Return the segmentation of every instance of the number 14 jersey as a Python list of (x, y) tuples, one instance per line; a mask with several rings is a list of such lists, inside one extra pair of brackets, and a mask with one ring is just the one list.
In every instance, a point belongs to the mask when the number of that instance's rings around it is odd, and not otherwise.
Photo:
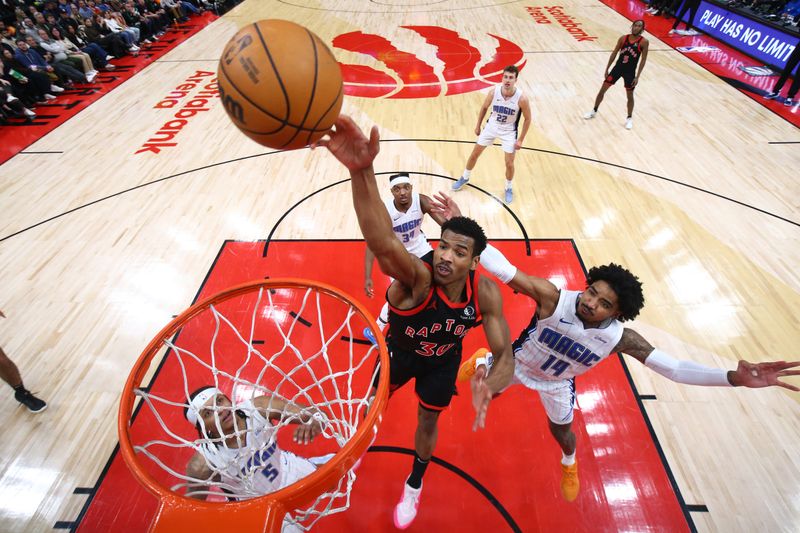
[(537, 381), (558, 381), (572, 378), (587, 371), (607, 357), (620, 340), (623, 332), (622, 322), (612, 318), (596, 328), (585, 329), (583, 323), (576, 313), (579, 291), (561, 290), (556, 308), (551, 317), (541, 319), (535, 314), (530, 324), (513, 344), (515, 360), (515, 376), (525, 385)]

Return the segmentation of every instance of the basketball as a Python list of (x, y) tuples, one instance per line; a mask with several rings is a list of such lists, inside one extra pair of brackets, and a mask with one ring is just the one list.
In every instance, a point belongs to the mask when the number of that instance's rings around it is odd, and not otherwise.
[(258, 143), (271, 148), (291, 150), (303, 147), (316, 141), (330, 129), (339, 115), (343, 98), (343, 87), (340, 67), (331, 51), (319, 37), (304, 27), (289, 21), (269, 19), (249, 24), (236, 33), (226, 45), (218, 66), (218, 79), (220, 94), (226, 112), (236, 126), (246, 135)]

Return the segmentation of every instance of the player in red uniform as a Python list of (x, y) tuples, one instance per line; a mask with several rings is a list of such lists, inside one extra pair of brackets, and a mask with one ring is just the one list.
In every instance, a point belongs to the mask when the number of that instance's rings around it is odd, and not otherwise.
[(465, 217), (453, 217), (443, 225), (439, 246), (422, 259), (410, 254), (393, 233), (390, 219), (379, 194), (372, 163), (379, 150), (378, 128), (373, 126), (368, 139), (349, 116), (341, 115), (329, 135), (317, 144), (326, 147), (350, 172), (354, 205), (361, 230), (370, 249), (376, 257), (383, 272), (395, 279), (387, 291), (390, 315), (387, 343), (391, 353), (390, 381), (392, 390), (396, 390), (414, 377), (419, 402), (414, 465), (394, 514), (395, 525), (404, 530), (416, 517), (422, 485), (422, 477), (433, 453), (437, 438), (438, 416), (450, 403), (461, 358), (462, 340), (470, 328), (482, 324), (493, 353), (500, 353), (490, 377), (486, 378), (484, 371), (476, 372), (471, 384), (476, 415), (474, 428), (483, 427), (491, 396), (510, 383), (513, 371), (509, 329), (502, 312), (502, 296), (496, 283), (475, 273), (480, 254), (486, 245), (486, 237), (478, 224)]
[[(632, 23), (631, 33), (620, 37), (609, 59), (605, 72), (605, 79), (595, 101), (594, 108), (584, 115), (584, 119), (591, 119), (595, 117), (606, 92), (619, 78), (623, 78), (627, 96), (627, 118), (625, 124), (626, 129), (633, 129), (632, 115), (634, 106), (634, 98), (633, 93), (646, 62), (649, 45), (649, 41), (642, 36), (645, 27), (644, 20), (637, 20)], [(608, 70), (619, 52), (619, 57), (612, 70)]]

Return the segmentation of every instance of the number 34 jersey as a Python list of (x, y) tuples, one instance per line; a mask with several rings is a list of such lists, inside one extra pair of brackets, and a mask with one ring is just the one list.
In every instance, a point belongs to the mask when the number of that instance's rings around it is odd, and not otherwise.
[(399, 211), (394, 204), (394, 199), (390, 198), (385, 201), (386, 207), (392, 221), (392, 225), (394, 233), (408, 251), (418, 257), (422, 257), (433, 249), (428, 242), (426, 237), (421, 228), (424, 215), (422, 208), (419, 193), (413, 192), (411, 205), (406, 212)]
[(579, 291), (561, 290), (556, 308), (552, 316), (542, 319), (535, 314), (530, 324), (513, 344), (515, 360), (515, 375), (524, 385), (537, 381), (558, 381), (572, 378), (589, 370), (608, 356), (621, 339), (623, 331), (622, 323), (615, 319), (611, 319), (596, 328), (585, 329), (583, 323), (576, 313)]

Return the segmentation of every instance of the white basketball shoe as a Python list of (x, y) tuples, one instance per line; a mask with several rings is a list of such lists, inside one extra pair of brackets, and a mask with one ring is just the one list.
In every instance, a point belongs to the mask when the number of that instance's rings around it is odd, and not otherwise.
[(417, 514), (422, 487), (421, 484), (419, 489), (414, 489), (404, 482), (404, 489), (401, 499), (395, 508), (394, 515), (394, 523), (396, 528), (401, 529), (405, 529), (411, 525)]

